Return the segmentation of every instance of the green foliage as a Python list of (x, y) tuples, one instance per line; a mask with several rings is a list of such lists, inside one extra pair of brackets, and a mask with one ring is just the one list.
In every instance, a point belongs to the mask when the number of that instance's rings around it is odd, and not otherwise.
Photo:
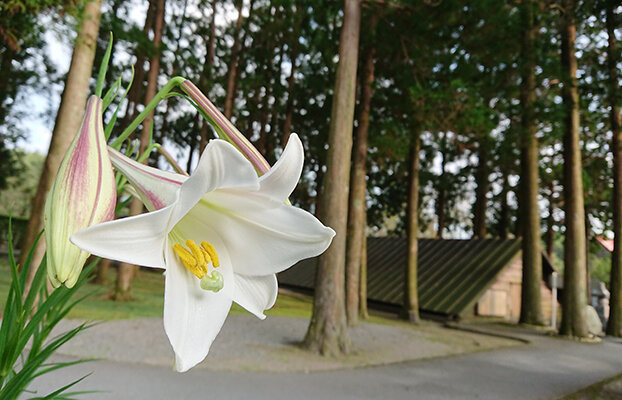
[(12, 152), (18, 173), (13, 175), (9, 174), (5, 170), (1, 176), (6, 179), (6, 185), (4, 189), (0, 188), (0, 214), (9, 215), (9, 214), (20, 217), (29, 217), (31, 202), (36, 192), (38, 182), (45, 157), (36, 153), (26, 153), (20, 150)]
[[(31, 381), (48, 372), (87, 361), (83, 360), (68, 362), (48, 362), (49, 358), (64, 344), (90, 325), (84, 323), (67, 332), (51, 337), (53, 329), (83, 297), (75, 298), (76, 291), (86, 283), (88, 274), (92, 266), (86, 268), (72, 290), (64, 287), (49, 292), (46, 284), (47, 279), (45, 266), (31, 265), (32, 249), (20, 273), (12, 251), (11, 227), (9, 225), (9, 260), (12, 278), (5, 304), (0, 332), (0, 399), (15, 399), (26, 390)], [(79, 379), (40, 399), (69, 398), (77, 393), (65, 392), (82, 379)], [(26, 278), (30, 268), (37, 268), (31, 287), (26, 288)], [(42, 265), (46, 262), (44, 257)]]

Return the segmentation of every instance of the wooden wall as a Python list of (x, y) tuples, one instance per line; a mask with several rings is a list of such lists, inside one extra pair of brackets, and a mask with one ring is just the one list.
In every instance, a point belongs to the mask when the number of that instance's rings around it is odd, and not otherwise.
[[(476, 306), (476, 315), (487, 316), (501, 317), (511, 321), (518, 321), (520, 314), (522, 272), (522, 259), (519, 253), (502, 272), (493, 284), (480, 299)], [(542, 280), (541, 285), (541, 294), (543, 315), (546, 325), (550, 323), (552, 308), (552, 296), (551, 291)]]

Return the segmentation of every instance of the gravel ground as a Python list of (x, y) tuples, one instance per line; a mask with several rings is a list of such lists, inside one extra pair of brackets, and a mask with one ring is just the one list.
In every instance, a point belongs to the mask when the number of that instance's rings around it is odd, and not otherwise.
[[(310, 353), (299, 348), (298, 344), (304, 336), (308, 325), (308, 319), (269, 316), (267, 320), (261, 321), (250, 315), (229, 315), (222, 330), (216, 339), (208, 356), (198, 367), (216, 371), (306, 372), (389, 364), (399, 362), (451, 355), (522, 344), (514, 340), (443, 328), (439, 324), (427, 323), (418, 327), (383, 325), (363, 323), (349, 332), (355, 349), (354, 353), (346, 357), (338, 358), (324, 357)], [(161, 319), (141, 318), (142, 319), (112, 321), (99, 324), (90, 328), (61, 348), (58, 354), (88, 358), (95, 358), (114, 361), (162, 366), (172, 366), (174, 356), (164, 332)], [(82, 322), (75, 320), (63, 320), (59, 328), (65, 330)]]

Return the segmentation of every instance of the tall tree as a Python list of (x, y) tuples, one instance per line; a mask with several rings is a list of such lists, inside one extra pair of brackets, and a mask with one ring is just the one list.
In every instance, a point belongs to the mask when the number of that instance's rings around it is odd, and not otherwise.
[(587, 336), (588, 332), (585, 318), (586, 298), (585, 292), (586, 284), (586, 263), (585, 224), (582, 173), (582, 167), (579, 131), (580, 126), (577, 76), (577, 62), (575, 54), (576, 25), (575, 18), (575, 0), (563, 0), (562, 5), (561, 30), (561, 39), (563, 96), (565, 127), (563, 142), (564, 146), (564, 205), (566, 234), (564, 245), (564, 289), (562, 302), (563, 312), (560, 333), (564, 335), (580, 337)]
[(323, 222), (334, 229), (337, 233), (330, 247), (320, 258), (316, 276), (315, 293), (312, 318), (305, 339), (305, 345), (308, 349), (326, 355), (340, 355), (350, 351), (351, 344), (347, 330), (345, 309), (344, 282), (348, 197), (350, 173), (350, 161), (352, 146), (352, 135), (355, 99), (361, 5), (360, 0), (344, 0), (343, 24), (340, 37), (339, 56), (332, 107), (328, 143), (327, 163), (321, 209)]
[(473, 236), (477, 238), (485, 238), (487, 233), (486, 215), (487, 203), (487, 196), (489, 189), (489, 178), (490, 172), (489, 165), (489, 145), (490, 139), (487, 135), (480, 138), (478, 148), (478, 164), (475, 178), (477, 183), (476, 194), (476, 201), (473, 208), (474, 217), (473, 218)]
[[(159, 75), (160, 67), (160, 56), (161, 52), (160, 48), (162, 37), (165, 8), (165, 0), (151, 0), (155, 5), (154, 36), (153, 45), (156, 50), (150, 60), (145, 97), (145, 104), (148, 104), (155, 96), (157, 89), (157, 79)], [(131, 283), (137, 267), (131, 264), (125, 263), (119, 264), (115, 288), (112, 297), (115, 300), (128, 300), (132, 298), (131, 291)], [(149, 144), (149, 139), (153, 126), (154, 111), (151, 111), (142, 123), (142, 129), (140, 137), (139, 154), (143, 154)], [(143, 212), (143, 208), (142, 202), (137, 197), (131, 200), (129, 215), (137, 215)], [(144, 163), (149, 160), (145, 157)]]
[(612, 135), (612, 142), (611, 149), (614, 161), (613, 166), (613, 196), (612, 200), (613, 214), (614, 248), (612, 254), (610, 281), (610, 312), (606, 330), (607, 334), (618, 337), (622, 336), (622, 146), (622, 139), (621, 120), (619, 102), (619, 79), (618, 74), (619, 50), (614, 31), (618, 27), (615, 12), (618, 2), (614, 0), (608, 0), (606, 6), (606, 25), (608, 37), (608, 79), (610, 108), (609, 112)]
[(243, 19), (242, 11), (243, 5), (243, 0), (237, 0), (237, 4), (236, 6), (238, 14), (234, 32), (234, 42), (231, 51), (231, 57), (228, 69), (227, 88), (224, 109), (224, 114), (227, 119), (231, 119), (233, 112), (233, 105), (235, 97), (235, 90), (238, 66), (239, 51), (241, 38), (241, 31)]
[[(209, 38), (207, 42), (206, 56), (200, 79), (200, 87), (206, 94), (209, 93), (208, 87), (213, 81), (213, 69), (215, 54), (216, 32), (216, 22), (217, 0), (212, 0), (211, 7), (211, 16), (209, 28)], [(200, 153), (202, 153), (207, 144), (207, 136), (209, 128), (209, 124), (203, 120), (200, 133), (200, 143), (199, 147)]]
[(419, 156), (420, 148), (420, 135), (418, 131), (413, 134), (409, 162), (410, 160), (409, 179), (409, 190), (407, 204), (407, 263), (405, 275), (404, 294), (404, 301), (405, 315), (410, 322), (416, 324), (420, 323), (418, 293), (418, 236), (419, 226), (418, 222), (419, 214), (418, 210), (419, 194), (419, 176), (420, 160)]
[[(360, 97), (358, 122), (351, 175), (347, 241), (346, 266), (346, 310), (348, 325), (354, 326), (358, 323), (359, 309), (359, 301), (366, 301), (366, 298), (359, 298), (360, 272), (363, 244), (366, 239), (366, 177), (367, 139), (369, 128), (370, 110), (373, 91), (374, 73), (375, 43), (372, 41), (366, 52), (363, 64), (362, 84)], [(375, 10), (371, 10), (368, 31), (373, 37), (378, 19), (378, 14)]]
[[(43, 228), (43, 214), (46, 197), (54, 180), (62, 159), (75, 135), (79, 130), (86, 103), (94, 57), (101, 16), (101, 10), (102, 0), (93, 0), (85, 3), (81, 14), (78, 34), (76, 38), (69, 71), (65, 82), (65, 86), (56, 118), (49, 149), (46, 158), (32, 206), (31, 215), (26, 234), (23, 240), (19, 264), (24, 265), (28, 254), (37, 236)], [(31, 262), (34, 265), (39, 265), (45, 251), (45, 240), (41, 239), (38, 243)], [(33, 280), (35, 269), (30, 269), (29, 282)]]
[(521, 214), (523, 218), (522, 251), (523, 274), (521, 300), (520, 322), (530, 324), (542, 324), (542, 315), (540, 287), (542, 278), (540, 221), (538, 202), (539, 172), (538, 165), (538, 142), (536, 136), (537, 129), (534, 110), (535, 96), (535, 43), (537, 28), (534, 22), (534, 14), (535, 2), (530, 0), (521, 3), (520, 10), (523, 33), (521, 50), (521, 83), (520, 87), (521, 117), (521, 176)]

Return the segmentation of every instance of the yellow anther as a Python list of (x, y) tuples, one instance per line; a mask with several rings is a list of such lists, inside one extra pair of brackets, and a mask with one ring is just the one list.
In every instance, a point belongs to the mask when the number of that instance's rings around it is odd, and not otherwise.
[(204, 273), (208, 273), (207, 265), (211, 260), (209, 254), (195, 243), (195, 242), (191, 240), (187, 240), (186, 245), (190, 250), (196, 261), (197, 261), (198, 267), (202, 269)]
[(206, 241), (202, 241), (201, 244), (202, 248), (208, 253), (214, 267), (219, 267), (219, 261), (218, 256), (213, 245)]
[(183, 265), (200, 280), (207, 273), (203, 270), (203, 266), (198, 264), (197, 260), (193, 254), (189, 251), (179, 244), (175, 244), (173, 247), (174, 252), (178, 255)]

